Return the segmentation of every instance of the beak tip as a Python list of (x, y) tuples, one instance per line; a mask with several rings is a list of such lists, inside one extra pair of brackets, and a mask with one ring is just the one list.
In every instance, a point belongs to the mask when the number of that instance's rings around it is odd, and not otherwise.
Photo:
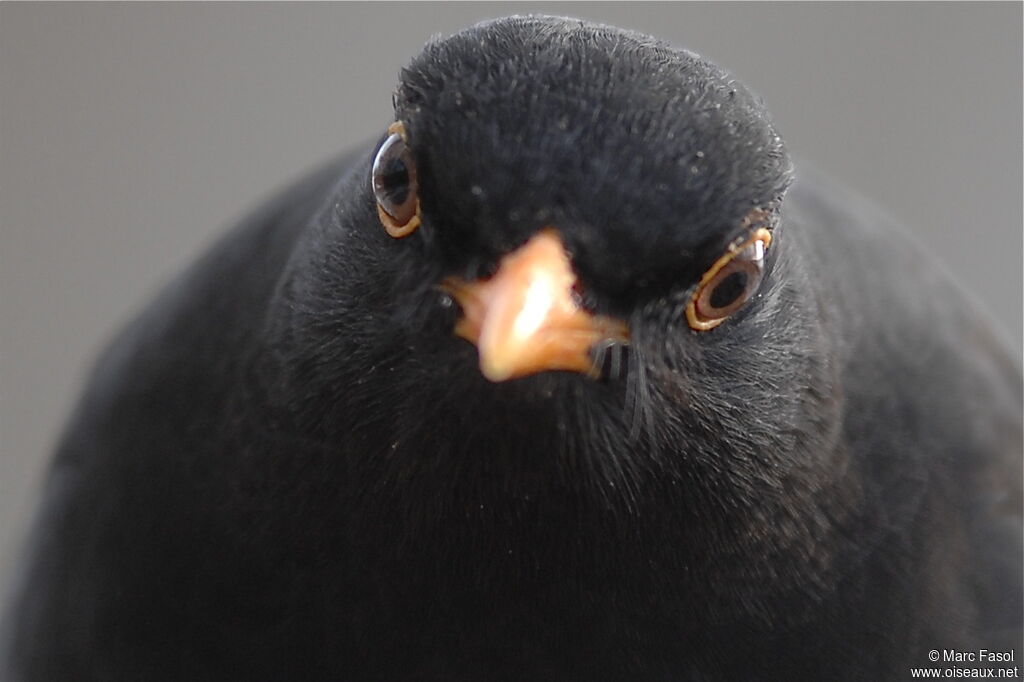
[(498, 362), (493, 359), (482, 355), (480, 359), (480, 370), (484, 377), (492, 382), (498, 383), (513, 378), (514, 374), (514, 368), (507, 363)]
[(443, 287), (461, 305), (462, 314), (455, 326), (455, 335), (475, 344), (479, 352), (479, 369), (484, 378), (495, 383), (550, 370), (577, 371), (593, 376), (594, 369), (590, 351), (594, 344), (604, 339), (618, 336), (619, 323), (583, 309), (572, 292), (576, 277), (568, 254), (553, 228), (548, 228), (533, 237), (524, 245), (503, 257), (497, 271), (488, 279), (469, 283), (454, 276), (445, 280)]

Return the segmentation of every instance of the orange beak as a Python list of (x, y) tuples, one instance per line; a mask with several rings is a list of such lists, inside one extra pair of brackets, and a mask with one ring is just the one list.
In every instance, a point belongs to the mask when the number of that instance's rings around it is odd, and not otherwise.
[(533, 237), (523, 246), (503, 258), (496, 274), (486, 281), (467, 282), (455, 277), (446, 279), (442, 287), (457, 300), (464, 313), (455, 328), (455, 334), (478, 346), (481, 371), (486, 378), (496, 382), (550, 370), (563, 370), (592, 373), (594, 369), (589, 350), (598, 342), (607, 341), (625, 342), (628, 338), (627, 325), (617, 320), (591, 314), (580, 307), (573, 293), (576, 277), (565, 249), (556, 231), (547, 228)]

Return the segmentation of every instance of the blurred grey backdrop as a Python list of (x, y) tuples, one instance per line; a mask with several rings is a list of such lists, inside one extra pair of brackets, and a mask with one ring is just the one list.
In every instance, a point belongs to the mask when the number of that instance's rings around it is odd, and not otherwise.
[(398, 71), (433, 33), (448, 34), (484, 18), (530, 12), (570, 15), (642, 30), (701, 53), (727, 68), (765, 99), (793, 153), (866, 194), (907, 224), (923, 247), (936, 253), (981, 305), (992, 312), (1019, 353), (1021, 343), (1022, 135), (1021, 3), (804, 4), (501, 4), (0, 4), (0, 555), (0, 584), (6, 584), (52, 448), (95, 354), (118, 326), (217, 235), (271, 191), (341, 150), (379, 134), (390, 121), (390, 98)]

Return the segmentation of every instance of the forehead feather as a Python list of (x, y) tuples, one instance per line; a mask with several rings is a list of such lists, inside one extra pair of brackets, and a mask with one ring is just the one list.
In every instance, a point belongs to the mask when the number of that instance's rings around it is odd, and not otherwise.
[(791, 180), (789, 158), (762, 105), (727, 73), (698, 56), (637, 33), (575, 20), (550, 17), (514, 17), (481, 24), (448, 38), (432, 41), (404, 71), (396, 97), (396, 116), (405, 123), (414, 153), (430, 174), (453, 219), (481, 220), (481, 216), (507, 221), (509, 217), (547, 211), (565, 222), (606, 223), (604, 237), (614, 240), (613, 229), (652, 230), (647, 240), (678, 251), (728, 239), (751, 207), (777, 204)]

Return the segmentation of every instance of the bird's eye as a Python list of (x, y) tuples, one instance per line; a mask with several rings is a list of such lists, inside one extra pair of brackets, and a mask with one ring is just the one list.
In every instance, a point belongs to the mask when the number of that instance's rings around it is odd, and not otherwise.
[(397, 238), (404, 237), (414, 232), (420, 223), (417, 170), (411, 152), (406, 144), (404, 127), (399, 121), (390, 126), (388, 130), (390, 134), (377, 153), (372, 168), (372, 186), (377, 205), (379, 218), (390, 236)]
[(702, 331), (709, 330), (719, 325), (740, 308), (758, 289), (763, 275), (765, 251), (771, 242), (771, 231), (761, 227), (745, 242), (734, 246), (705, 273), (686, 308), (686, 317), (691, 329)]

